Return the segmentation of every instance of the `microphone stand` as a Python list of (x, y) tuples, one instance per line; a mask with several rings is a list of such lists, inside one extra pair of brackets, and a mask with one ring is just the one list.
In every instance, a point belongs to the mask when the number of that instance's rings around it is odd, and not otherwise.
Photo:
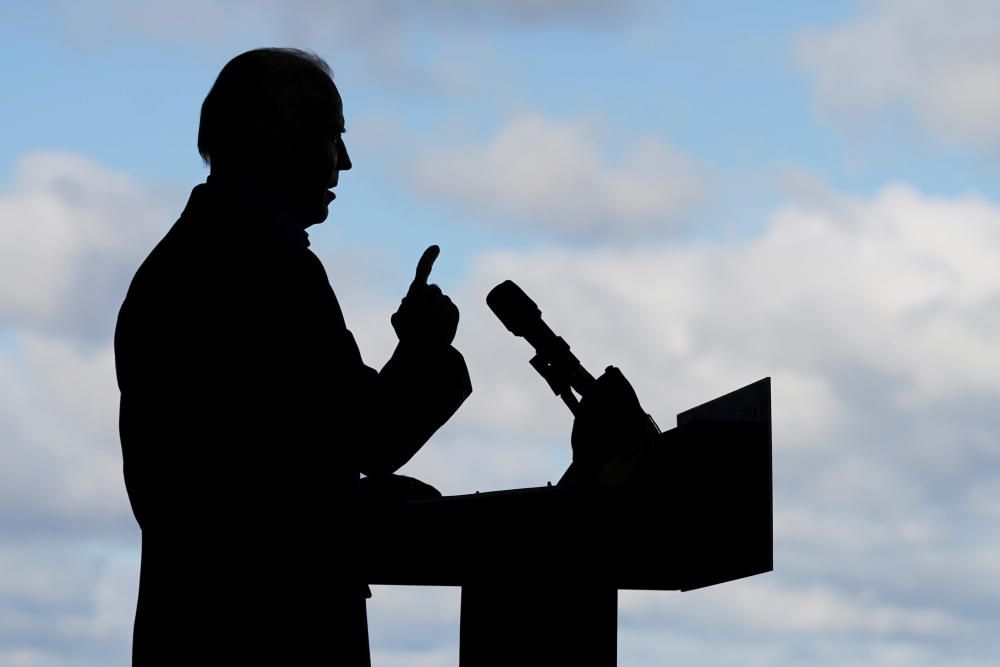
[(579, 410), (579, 400), (573, 392), (574, 388), (581, 396), (595, 384), (595, 378), (583, 367), (572, 353), (568, 344), (560, 337), (555, 337), (553, 343), (537, 353), (529, 362), (544, 379), (556, 395), (560, 397), (575, 417)]

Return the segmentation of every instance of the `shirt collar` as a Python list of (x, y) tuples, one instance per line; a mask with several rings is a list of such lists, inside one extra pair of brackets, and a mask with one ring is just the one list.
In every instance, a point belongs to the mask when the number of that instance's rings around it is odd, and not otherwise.
[(306, 247), (310, 245), (309, 236), (302, 225), (297, 222), (292, 214), (280, 202), (270, 195), (240, 180), (227, 176), (216, 174), (209, 174), (205, 182), (211, 187), (221, 187), (237, 193), (248, 202), (266, 211), (277, 224), (282, 233), (292, 242)]

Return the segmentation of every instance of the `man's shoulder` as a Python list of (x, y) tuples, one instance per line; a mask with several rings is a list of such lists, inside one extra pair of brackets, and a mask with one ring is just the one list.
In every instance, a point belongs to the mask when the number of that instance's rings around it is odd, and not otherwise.
[(295, 299), (309, 299), (309, 294), (323, 290), (329, 283), (322, 263), (308, 247), (291, 243), (255, 218), (260, 212), (249, 211), (239, 203), (199, 186), (194, 189), (185, 209), (140, 265), (131, 283), (123, 309), (141, 304), (160, 309), (203, 301), (219, 303), (223, 299), (228, 303), (252, 295), (266, 300), (267, 295), (294, 294)]
[(190, 276), (203, 262), (203, 255), (211, 250), (204, 239), (199, 239), (196, 231), (187, 219), (183, 217), (174, 222), (166, 233), (156, 244), (141, 263), (133, 277), (131, 290), (155, 288), (159, 286), (168, 286), (179, 287), (184, 276)]
[(297, 261), (296, 253), (290, 253), (279, 243), (258, 233), (256, 226), (238, 209), (230, 210), (215, 208), (194, 210), (189, 206), (174, 223), (141, 264), (136, 276), (151, 279), (165, 278), (175, 283), (184, 278), (207, 273), (221, 279), (231, 270), (259, 268), (263, 270), (277, 262), (285, 263)]

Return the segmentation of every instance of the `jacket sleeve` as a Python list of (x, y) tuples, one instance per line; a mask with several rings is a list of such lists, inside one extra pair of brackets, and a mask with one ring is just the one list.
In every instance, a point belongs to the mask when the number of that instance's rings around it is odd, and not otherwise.
[(472, 391), (468, 370), (462, 354), (451, 345), (433, 348), (401, 343), (374, 380), (375, 386), (363, 411), (367, 428), (375, 437), (359, 443), (358, 460), (360, 470), (367, 475), (390, 474), (402, 467), (458, 409)]
[(339, 304), (318, 258), (308, 252), (316, 283), (321, 289), (320, 301), (310, 307), (320, 311), (326, 333), (325, 340), (315, 341), (324, 357), (329, 350), (337, 360), (330, 368), (328, 381), (333, 396), (338, 398), (340, 416), (350, 423), (336, 432), (337, 437), (347, 435), (357, 469), (367, 475), (393, 473), (407, 462), (458, 409), (472, 391), (468, 369), (462, 354), (452, 346), (433, 346), (401, 342), (379, 373), (364, 364), (354, 337), (346, 327)]

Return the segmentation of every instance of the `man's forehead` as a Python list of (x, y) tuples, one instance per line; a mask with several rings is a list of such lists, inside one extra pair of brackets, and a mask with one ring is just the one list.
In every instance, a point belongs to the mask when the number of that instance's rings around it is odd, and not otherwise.
[(343, 106), (343, 102), (335, 83), (334, 85), (331, 80), (335, 101), (335, 110), (333, 115), (335, 124), (341, 129), (345, 126), (345, 122)]

